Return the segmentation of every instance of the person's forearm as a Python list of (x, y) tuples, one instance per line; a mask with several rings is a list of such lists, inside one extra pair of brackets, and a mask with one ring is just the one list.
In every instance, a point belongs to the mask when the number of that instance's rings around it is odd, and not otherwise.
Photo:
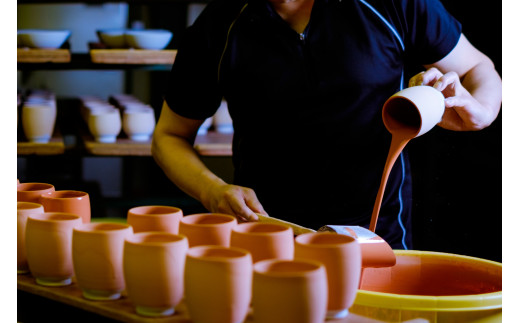
[(218, 177), (205, 166), (193, 148), (192, 143), (181, 137), (173, 136), (154, 136), (152, 147), (152, 154), (155, 160), (170, 180), (183, 191), (197, 200), (202, 201), (203, 191), (210, 186), (217, 184), (225, 184), (223, 180)]
[(476, 100), (486, 108), (488, 112), (488, 116), (486, 117), (487, 125), (491, 124), (497, 116), (500, 110), (502, 98), (502, 84), (501, 79), (494, 67), (493, 63), (489, 60), (486, 60), (479, 64), (469, 71), (466, 74), (461, 81), (462, 85), (467, 89)]

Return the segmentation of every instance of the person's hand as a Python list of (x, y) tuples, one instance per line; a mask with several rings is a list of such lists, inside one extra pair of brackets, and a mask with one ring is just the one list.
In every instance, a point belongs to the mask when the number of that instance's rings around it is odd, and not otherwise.
[(450, 130), (462, 131), (482, 129), (489, 125), (488, 120), (493, 119), (489, 115), (491, 112), (474, 98), (467, 89), (463, 86), (457, 73), (451, 72), (444, 74), (436, 68), (431, 68), (426, 71), (420, 73), (412, 77), (409, 81), (409, 87), (421, 85), (428, 85), (433, 87), (442, 92), (445, 98), (445, 105), (446, 109), (442, 118), (438, 125), (443, 128)]
[(221, 213), (233, 215), (243, 221), (257, 221), (258, 217), (255, 213), (267, 214), (266, 213), (256, 196), (254, 190), (245, 187), (223, 183), (219, 183), (207, 188), (201, 196), (201, 203), (211, 212)]

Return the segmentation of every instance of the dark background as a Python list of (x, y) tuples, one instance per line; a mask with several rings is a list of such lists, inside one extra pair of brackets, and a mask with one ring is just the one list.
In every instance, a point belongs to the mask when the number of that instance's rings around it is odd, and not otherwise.
[[(475, 256), (498, 261), (502, 261), (502, 129), (502, 112), (497, 119), (490, 127), (478, 132), (452, 132), (436, 127), (429, 133), (410, 142), (410, 150), (414, 180), (414, 249), (440, 251)], [(486, 2), (485, 6), (478, 2), (466, 0), (449, 1), (441, 1), (450, 13), (461, 22), (463, 32), (472, 44), (492, 59), (498, 72), (502, 75), (502, 9), (500, 1)]]

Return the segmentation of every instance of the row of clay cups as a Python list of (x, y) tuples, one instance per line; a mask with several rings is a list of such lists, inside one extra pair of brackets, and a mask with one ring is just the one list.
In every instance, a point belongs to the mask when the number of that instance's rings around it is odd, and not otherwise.
[(156, 123), (154, 110), (151, 106), (141, 101), (134, 96), (127, 94), (115, 94), (110, 96), (109, 102), (112, 102), (121, 110), (123, 118), (123, 130), (131, 140), (138, 141), (148, 141), (153, 133)]
[(26, 273), (29, 271), (25, 244), (27, 217), (32, 214), (37, 214), (45, 212), (54, 212), (71, 213), (80, 217), (83, 223), (89, 223), (91, 216), (90, 198), (88, 193), (80, 191), (70, 190), (55, 190), (54, 185), (46, 183), (21, 183), (17, 182), (17, 211), (18, 215), (17, 220), (17, 269), (18, 273)]
[(117, 137), (122, 130), (131, 140), (140, 142), (149, 140), (155, 128), (156, 123), (154, 110), (150, 106), (143, 104), (137, 104), (121, 110), (107, 102), (99, 101), (90, 101), (82, 104), (82, 116), (88, 125), (89, 129), (96, 141), (100, 142), (109, 143), (115, 142)]
[[(125, 288), (138, 313), (145, 315), (170, 315), (184, 294), (188, 310), (195, 322), (215, 322), (215, 317), (222, 317), (221, 322), (240, 322), (244, 320), (249, 308), (252, 296), (256, 322), (276, 321), (281, 322), (322, 322), (326, 314), (337, 317), (346, 314), (354, 300), (358, 285), (361, 262), (359, 246), (355, 240), (347, 236), (325, 233), (303, 235), (297, 238), (295, 249), (291, 228), (272, 224), (246, 223), (238, 225), (234, 217), (220, 214), (203, 214), (184, 216), (179, 209), (162, 206), (146, 206), (129, 210), (126, 224), (95, 223), (88, 227), (93, 236), (101, 237), (108, 234), (118, 241), (107, 250), (107, 245), (96, 249), (97, 243), (92, 241), (83, 249), (72, 242), (72, 256), (78, 284), (87, 299), (117, 299)], [(251, 285), (253, 276), (255, 281), (274, 280), (272, 286), (264, 282)], [(282, 307), (282, 321), (268, 313), (279, 315)], [(83, 262), (75, 254), (87, 257), (88, 261)], [(93, 266), (86, 270), (78, 269), (88, 265)], [(148, 230), (161, 230), (170, 231), (161, 233)], [(177, 236), (175, 223), (179, 223)], [(113, 273), (108, 277), (101, 277), (107, 273)], [(176, 253), (167, 248), (176, 248)], [(302, 288), (310, 293), (301, 293)]]
[(29, 142), (40, 143), (48, 143), (52, 135), (55, 127), (57, 115), (56, 99), (54, 94), (50, 92), (35, 92), (35, 93), (28, 95), (22, 104), (21, 111), (22, 127), (26, 137)]

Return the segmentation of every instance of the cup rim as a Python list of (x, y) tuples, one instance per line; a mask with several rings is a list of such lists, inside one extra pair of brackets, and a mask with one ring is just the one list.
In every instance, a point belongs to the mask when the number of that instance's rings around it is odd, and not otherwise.
[[(74, 190), (55, 190), (57, 191), (47, 192), (44, 193), (40, 196), (44, 199), (64, 199), (62, 200), (71, 199), (77, 199), (84, 198), (89, 196), (87, 192)], [(72, 196), (66, 196), (69, 195), (69, 194)], [(65, 195), (65, 196), (61, 196), (61, 195)]]
[[(181, 213), (182, 216), (182, 209), (173, 206), (155, 205), (145, 205), (143, 206), (139, 206), (130, 208), (127, 213), (127, 216), (164, 216)], [(144, 210), (151, 210), (149, 209), (160, 211), (160, 210), (164, 210), (164, 212), (152, 213), (148, 213)]]
[[(265, 276), (276, 277), (299, 277), (306, 276), (310, 274), (315, 273), (326, 267), (322, 263), (315, 260), (298, 258), (290, 260), (286, 259), (269, 259), (263, 260), (256, 262), (253, 266), (253, 270), (254, 274)], [(307, 266), (309, 269), (295, 270), (288, 270), (278, 271), (272, 270), (272, 267), (279, 264), (300, 265)]]
[(129, 229), (133, 231), (132, 226), (126, 223), (104, 222), (91, 222), (89, 223), (82, 223), (81, 225), (74, 229), (75, 232), (87, 234), (105, 234), (108, 232), (120, 232), (125, 231)]
[[(126, 238), (125, 243), (132, 245), (146, 247), (162, 246), (169, 245), (173, 245), (185, 242), (188, 243), (188, 240), (186, 236), (181, 234), (176, 234), (167, 232), (151, 231), (142, 232), (136, 233), (131, 236)], [(167, 237), (171, 239), (167, 241), (143, 241), (143, 238), (147, 238), (150, 237)]]
[[(219, 263), (224, 262), (235, 262), (242, 261), (246, 258), (250, 258), (252, 263), (252, 257), (250, 252), (244, 249), (236, 247), (227, 247), (215, 245), (202, 245), (189, 248), (185, 256), (190, 259), (208, 262), (215, 262)], [(214, 252), (218, 254), (215, 255), (208, 255), (202, 254), (206, 252)], [(226, 257), (225, 253), (230, 254)], [(222, 253), (220, 256), (218, 253)]]
[[(326, 248), (337, 247), (346, 245), (358, 242), (355, 238), (348, 235), (343, 234), (339, 234), (335, 232), (312, 232), (299, 235), (295, 238), (295, 243), (303, 246), (317, 248)], [(328, 241), (320, 241), (319, 243), (315, 243), (311, 240), (316, 238), (319, 239), (324, 237), (329, 238), (333, 238)], [(329, 241), (333, 239), (335, 241)]]
[[(220, 213), (199, 213), (197, 214), (192, 214), (183, 216), (180, 220), (180, 224), (190, 226), (211, 227), (217, 225), (223, 225), (227, 224), (238, 223), (235, 217), (231, 215)], [(212, 223), (194, 223), (189, 221), (196, 221), (199, 219), (205, 217), (211, 217), (219, 219), (222, 219), (222, 222)]]
[[(54, 188), (54, 185), (46, 183), (36, 182), (24, 182), (26, 183), (21, 183), (17, 185), (17, 191), (20, 192), (36, 192)], [(26, 185), (28, 187), (44, 187), (46, 188), (32, 189), (25, 189)]]
[(18, 211), (25, 210), (37, 210), (35, 209), (43, 208), (43, 205), (39, 203), (22, 201), (17, 201), (17, 209)]
[(82, 217), (74, 213), (64, 212), (44, 212), (38, 213), (28, 215), (28, 220), (40, 222), (52, 223), (56, 223), (74, 221), (82, 221)]
[[(245, 235), (251, 235), (260, 236), (269, 235), (286, 234), (287, 231), (292, 231), (292, 228), (286, 225), (280, 224), (271, 223), (249, 222), (243, 222), (232, 228), (232, 233), (240, 234)], [(275, 230), (269, 231), (246, 231), (252, 227), (257, 227), (272, 228)]]

